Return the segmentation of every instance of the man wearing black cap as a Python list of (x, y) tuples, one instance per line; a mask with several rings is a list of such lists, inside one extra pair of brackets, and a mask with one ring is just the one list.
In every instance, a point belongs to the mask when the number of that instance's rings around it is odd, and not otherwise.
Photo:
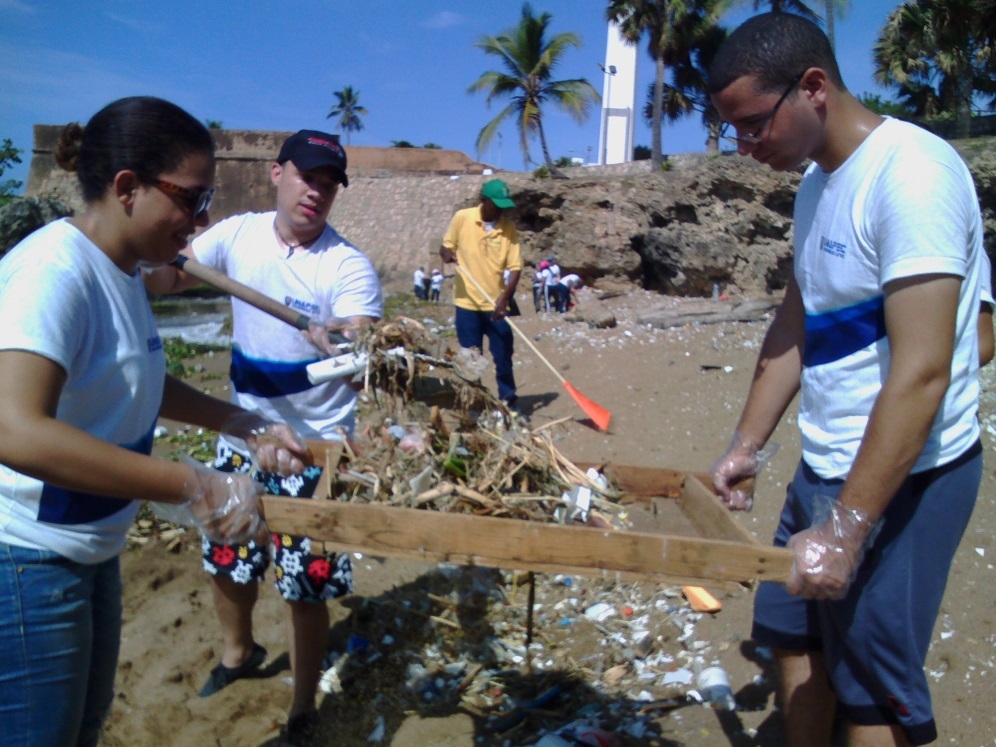
[[(494, 178), (483, 185), (479, 205), (459, 211), (455, 214), (445, 235), (439, 254), (445, 263), (457, 263), (461, 269), (455, 276), (454, 299), (456, 307), (456, 330), (461, 347), (483, 349), (483, 337), (488, 337), (490, 351), (495, 363), (499, 398), (514, 409), (517, 399), (512, 360), (513, 352), (513, 332), (506, 318), (520, 275), (522, 262), (517, 229), (503, 212), (514, 206), (507, 183)], [(507, 282), (502, 277), (506, 269), (510, 271)], [(473, 279), (465, 279), (464, 272)]]
[[(375, 321), (382, 315), (383, 303), (378, 278), (369, 260), (326, 223), (338, 189), (348, 185), (345, 152), (334, 136), (304, 129), (287, 138), (269, 172), (276, 191), (276, 211), (265, 213), (249, 213), (224, 219), (197, 238), (183, 253), (321, 322), (305, 334), (239, 300), (233, 299), (233, 339), (231, 373), (233, 398), (245, 408), (293, 426), (304, 438), (334, 440), (346, 438), (354, 427), (356, 393), (343, 378), (312, 387), (306, 376), (306, 366), (331, 352), (326, 327), (340, 329)], [(323, 554), (307, 538), (282, 536), (275, 541), (276, 586), (287, 601), (293, 635), (290, 647), (294, 686), (288, 730), (292, 742), (316, 724), (315, 698), (322, 660), (326, 652), (329, 619), (326, 601), (352, 591), (349, 557)], [(244, 546), (216, 545), (204, 540), (203, 562), (211, 576), (214, 599), (223, 634), (223, 655), (199, 694), (205, 697), (252, 673), (266, 660), (267, 652), (253, 640), (252, 612), (269, 558), (269, 548), (252, 542)], [(146, 284), (153, 293), (174, 293), (197, 284), (197, 279), (170, 266), (147, 274)], [(224, 437), (218, 439), (216, 468), (241, 472), (251, 469), (246, 445)], [(313, 467), (300, 478), (284, 480), (264, 474), (269, 492), (295, 496), (311, 496), (321, 470)]]

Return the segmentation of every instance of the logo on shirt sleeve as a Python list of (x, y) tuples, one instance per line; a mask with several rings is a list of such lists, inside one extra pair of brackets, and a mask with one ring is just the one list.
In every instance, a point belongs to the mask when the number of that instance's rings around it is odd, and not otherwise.
[(163, 349), (163, 344), (161, 339), (159, 335), (153, 336), (155, 337), (148, 338), (147, 342), (148, 348), (148, 352), (152, 353), (159, 350)]

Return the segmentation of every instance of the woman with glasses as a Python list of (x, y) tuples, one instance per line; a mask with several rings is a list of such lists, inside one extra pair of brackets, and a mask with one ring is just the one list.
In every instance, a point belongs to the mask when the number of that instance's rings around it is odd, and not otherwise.
[(154, 430), (159, 416), (238, 434), (257, 446), (260, 462), (283, 472), (302, 472), (304, 448), (291, 428), (273, 425), (228, 403), (203, 394), (167, 375), (163, 350), (139, 268), (172, 261), (198, 227), (207, 224), (214, 179), (213, 143), (207, 130), (185, 111), (159, 98), (133, 97), (110, 103), (84, 126), (66, 126), (55, 154), (60, 165), (77, 173), (86, 207), (82, 215), (48, 224), (14, 247), (0, 264), (0, 529), (0, 717), (4, 745), (34, 747), (96, 744), (112, 701), (122, 619), (121, 586), (118, 557), (141, 499), (177, 505), (177, 513), (219, 541), (242, 540), (266, 530), (258, 511), (258, 489), (252, 478), (150, 457)]

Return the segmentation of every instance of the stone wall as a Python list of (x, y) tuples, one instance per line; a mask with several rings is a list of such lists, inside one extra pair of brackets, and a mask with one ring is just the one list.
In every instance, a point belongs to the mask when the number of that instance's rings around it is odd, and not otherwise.
[[(390, 290), (404, 288), (416, 266), (438, 264), (438, 245), (457, 206), (471, 205), (490, 168), (458, 151), (444, 149), (384, 148), (346, 146), (350, 187), (339, 193), (329, 221), (346, 237), (369, 255), (381, 273), (382, 280)], [(269, 179), (269, 166), (289, 132), (213, 130), (217, 158), (216, 195), (210, 213), (212, 223), (245, 211), (265, 211), (273, 209), (274, 191)], [(52, 196), (78, 212), (84, 207), (73, 175), (59, 169), (53, 155), (63, 126), (36, 125), (26, 196)]]

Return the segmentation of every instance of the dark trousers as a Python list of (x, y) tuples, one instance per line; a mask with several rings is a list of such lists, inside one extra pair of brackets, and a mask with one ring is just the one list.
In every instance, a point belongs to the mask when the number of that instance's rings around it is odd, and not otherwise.
[(488, 336), (489, 349), (495, 364), (499, 400), (510, 402), (516, 398), (516, 388), (513, 371), (513, 330), (506, 320), (495, 322), (491, 320), (491, 312), (479, 312), (456, 307), (455, 323), (459, 344), (463, 347), (475, 347), (483, 351), (483, 337)]

